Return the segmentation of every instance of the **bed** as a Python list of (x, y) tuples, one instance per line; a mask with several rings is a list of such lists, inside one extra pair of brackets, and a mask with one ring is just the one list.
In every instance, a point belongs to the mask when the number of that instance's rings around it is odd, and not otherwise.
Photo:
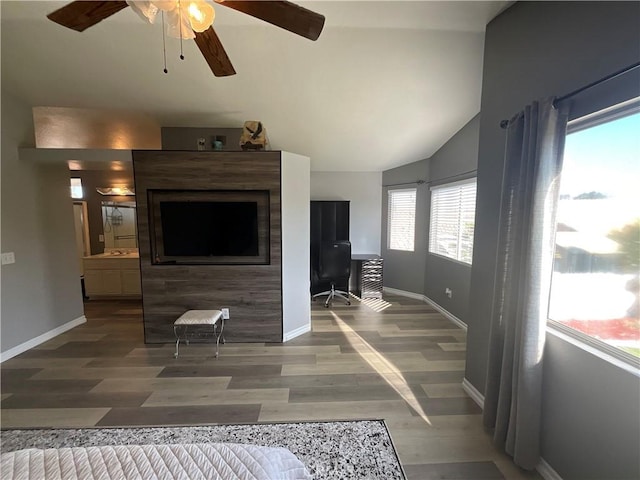
[(70, 479), (92, 480), (154, 479), (167, 480), (235, 479), (246, 480), (299, 480), (311, 478), (303, 463), (288, 449), (229, 443), (211, 443), (205, 444), (153, 445), (132, 445), (37, 449), (26, 449), (2, 454), (0, 477), (4, 480), (64, 480)]

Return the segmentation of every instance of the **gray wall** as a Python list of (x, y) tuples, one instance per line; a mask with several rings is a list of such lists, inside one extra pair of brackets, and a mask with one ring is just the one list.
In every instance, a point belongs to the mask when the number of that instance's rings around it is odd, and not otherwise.
[[(414, 181), (420, 178), (428, 183), (419, 185), (416, 206), (416, 252), (391, 251), (386, 249), (387, 227), (388, 214), (387, 210), (388, 192), (391, 187), (384, 189), (382, 230), (383, 256), (385, 260), (384, 281), (385, 286), (423, 295), (434, 301), (465, 323), (469, 323), (468, 307), (471, 267), (456, 261), (428, 253), (428, 245), (430, 210), (430, 186), (456, 181), (475, 176), (478, 148), (480, 115), (476, 115), (430, 158), (383, 172), (383, 185)], [(445, 288), (451, 288), (454, 295), (450, 299), (444, 294)]]
[(98, 193), (96, 187), (107, 187), (117, 185), (125, 185), (134, 186), (133, 174), (132, 170), (115, 171), (109, 170), (83, 170), (81, 171), (70, 171), (70, 177), (77, 178), (81, 178), (84, 196), (83, 200), (87, 202), (87, 210), (89, 225), (90, 244), (91, 254), (96, 255), (104, 252), (104, 241), (100, 241), (99, 237), (104, 231), (101, 207), (103, 201), (135, 201), (135, 197), (119, 196), (104, 196)]
[(1, 346), (2, 353), (83, 315), (78, 261), (75, 242), (72, 203), (69, 193), (69, 172), (66, 164), (54, 165), (39, 165), (19, 160), (17, 148), (21, 146), (33, 146), (34, 142), (31, 109), (7, 92), (2, 90), (2, 107), (1, 236), (2, 252), (15, 252), (16, 263), (2, 266), (1, 314), (2, 319)]
[[(486, 29), (478, 166), (478, 190), (474, 254), (469, 308), (475, 318), (469, 323), (466, 370), (466, 377), (480, 392), (484, 392), (491, 307), (495, 266), (500, 194), (503, 163), (504, 132), (498, 127), (501, 120), (510, 117), (532, 101), (546, 96), (563, 95), (638, 61), (640, 57), (639, 2), (518, 2), (491, 22)], [(550, 339), (546, 351), (542, 455), (563, 479), (612, 478), (640, 478), (638, 455), (640, 446), (638, 426), (640, 422), (638, 378), (584, 352), (559, 339)], [(581, 450), (574, 447), (586, 442), (603, 447)]]
[(373, 253), (380, 254), (381, 188), (381, 173), (377, 172), (311, 172), (311, 200), (350, 200), (350, 240), (352, 244), (352, 253), (357, 254)]
[(543, 381), (544, 394), (543, 399), (542, 456), (560, 475), (564, 480), (640, 479), (640, 385), (637, 377), (553, 335), (548, 333), (545, 350), (545, 365)]
[[(426, 182), (429, 178), (429, 161), (426, 159), (382, 172), (382, 200), (381, 255), (384, 259), (383, 268), (383, 280), (384, 286), (422, 295), (424, 294), (424, 286), (426, 258), (426, 254), (428, 243), (428, 201), (429, 191), (427, 182), (420, 185), (413, 183), (406, 185), (398, 185), (422, 180)], [(392, 250), (388, 250), (388, 191), (392, 189), (412, 188), (417, 186), (416, 207), (415, 240), (413, 252)]]
[[(424, 284), (425, 288), (425, 295), (467, 324), (473, 320), (468, 314), (469, 293), (471, 277), (471, 266), (436, 255), (427, 252)], [(480, 119), (480, 115), (477, 115), (470, 121), (430, 158), (430, 179), (431, 185), (435, 185), (474, 177), (476, 173)], [(427, 195), (426, 218), (430, 219), (430, 195)], [(446, 288), (451, 288), (453, 297), (449, 298), (444, 293)]]

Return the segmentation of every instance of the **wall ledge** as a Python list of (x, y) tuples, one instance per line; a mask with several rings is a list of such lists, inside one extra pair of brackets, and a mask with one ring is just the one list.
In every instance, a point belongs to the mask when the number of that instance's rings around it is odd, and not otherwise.
[(10, 359), (55, 337), (81, 324), (86, 323), (87, 319), (84, 315), (81, 316), (45, 333), (12, 348), (4, 352), (0, 352), (0, 363)]

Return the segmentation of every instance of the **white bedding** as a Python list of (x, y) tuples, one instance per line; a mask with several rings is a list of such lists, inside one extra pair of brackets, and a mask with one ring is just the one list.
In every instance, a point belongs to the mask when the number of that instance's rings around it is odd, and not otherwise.
[(250, 480), (262, 479), (293, 480), (311, 478), (304, 465), (288, 449), (227, 443), (208, 444), (158, 445), (138, 445), (82, 447), (51, 449), (31, 449), (2, 453), (1, 476), (2, 480), (69, 480), (73, 479), (88, 480), (160, 479), (165, 480), (233, 479)]

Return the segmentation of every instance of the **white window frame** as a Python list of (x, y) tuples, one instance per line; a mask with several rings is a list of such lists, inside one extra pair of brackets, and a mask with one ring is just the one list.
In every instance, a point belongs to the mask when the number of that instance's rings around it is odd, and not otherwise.
[[(428, 252), (433, 255), (439, 256), (466, 265), (472, 265), (474, 232), (472, 232), (470, 241), (471, 245), (471, 250), (468, 262), (463, 254), (463, 246), (465, 243), (462, 238), (463, 230), (461, 227), (463, 221), (463, 217), (469, 217), (473, 218), (475, 232), (475, 219), (476, 203), (477, 181), (476, 176), (468, 179), (443, 184), (431, 187), (430, 215), (429, 226), (429, 237)], [(462, 198), (458, 198), (457, 213), (456, 237), (454, 242), (455, 254), (448, 253), (437, 245), (442, 243), (443, 239), (438, 237), (441, 229), (438, 224), (438, 216), (436, 210), (438, 203), (434, 197), (440, 193), (445, 193), (448, 191), (455, 195), (455, 192), (469, 194), (462, 189), (469, 185), (473, 185), (473, 211), (465, 212)]]
[[(605, 342), (550, 318), (547, 314), (547, 332), (570, 343), (575, 346), (640, 378), (640, 361), (638, 357), (606, 343)], [(568, 123), (566, 135), (570, 134), (606, 123), (628, 115), (640, 112), (640, 97), (612, 106), (572, 120)]]
[[(387, 243), (388, 250), (414, 252), (415, 250), (415, 231), (416, 215), (417, 193), (417, 188), (404, 188), (402, 189), (393, 189), (388, 191), (388, 204)], [(393, 207), (394, 196), (409, 193), (413, 193), (413, 205), (409, 205), (402, 215), (408, 215), (406, 219), (396, 218), (395, 213), (397, 209)], [(395, 236), (405, 237), (402, 239), (406, 243), (405, 247), (397, 244), (393, 241)], [(401, 223), (403, 220), (407, 222), (406, 226)], [(396, 229), (403, 229), (407, 231), (400, 232)], [(408, 211), (412, 208), (412, 212)]]
[[(81, 178), (77, 177), (72, 177), (70, 180), (70, 194), (72, 199), (79, 200), (84, 198), (84, 193)], [(77, 181), (78, 182), (74, 182), (74, 180)]]

